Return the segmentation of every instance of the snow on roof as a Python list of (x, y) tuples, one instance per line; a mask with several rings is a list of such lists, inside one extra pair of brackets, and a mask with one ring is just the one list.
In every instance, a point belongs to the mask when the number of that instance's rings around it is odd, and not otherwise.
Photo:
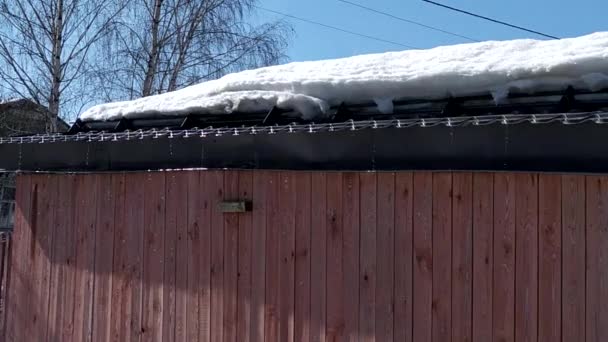
[(486, 94), (491, 93), (498, 102), (510, 92), (558, 91), (571, 85), (578, 89), (597, 90), (608, 87), (608, 32), (600, 32), (577, 38), (547, 41), (529, 40), (495, 41), (440, 47), (427, 50), (414, 50), (357, 56), (348, 58), (309, 62), (299, 62), (241, 72), (172, 92), (130, 101), (97, 105), (81, 114), (80, 119), (84, 121), (115, 120), (122, 118), (134, 118), (199, 114), (219, 114), (237, 112), (260, 112), (270, 110), (273, 106), (287, 110), (294, 110), (309, 119), (326, 114), (329, 108), (343, 103), (352, 104), (375, 101), (383, 114), (392, 112), (392, 99), (427, 99)]

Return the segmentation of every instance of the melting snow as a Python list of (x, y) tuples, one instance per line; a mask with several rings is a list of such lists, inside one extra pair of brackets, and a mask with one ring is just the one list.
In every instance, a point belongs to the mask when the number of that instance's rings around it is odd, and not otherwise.
[(547, 41), (529, 40), (495, 41), (440, 47), (427, 50), (413, 50), (358, 56), (342, 59), (293, 63), (230, 74), (220, 79), (206, 82), (173, 92), (130, 101), (105, 104), (93, 107), (81, 114), (80, 118), (85, 121), (127, 118), (183, 115), (188, 113), (213, 114), (268, 111), (274, 106), (299, 113), (305, 118), (313, 118), (327, 113), (329, 108), (344, 102), (348, 104), (375, 102), (382, 113), (392, 112), (392, 99), (425, 99), (484, 94), (491, 93), (498, 103), (511, 92), (533, 92), (565, 89), (569, 85), (582, 89), (597, 90), (608, 87), (608, 32), (601, 32), (577, 38)]

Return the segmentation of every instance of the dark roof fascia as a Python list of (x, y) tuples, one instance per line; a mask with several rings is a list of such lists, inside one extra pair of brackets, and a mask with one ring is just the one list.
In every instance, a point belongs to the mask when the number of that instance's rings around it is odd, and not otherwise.
[(195, 168), (218, 169), (316, 170), (384, 171), (413, 170), (514, 171), (564, 172), (573, 173), (608, 173), (608, 150), (606, 142), (608, 131), (608, 113), (516, 115), (425, 119), (346, 122), (341, 124), (297, 125), (232, 128), (228, 129), (154, 130), (114, 133), (91, 133), (72, 135), (51, 135), (6, 139), (0, 140), (0, 169), (16, 171), (83, 172), (134, 171)]

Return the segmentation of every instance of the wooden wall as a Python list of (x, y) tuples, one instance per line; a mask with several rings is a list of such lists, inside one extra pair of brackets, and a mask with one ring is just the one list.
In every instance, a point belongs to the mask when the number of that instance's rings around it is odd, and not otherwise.
[[(524, 174), (460, 173), (310, 173), (231, 171), (174, 172), (86, 175), (22, 175), (18, 178), (16, 224), (13, 239), (5, 341), (500, 341), (608, 341), (608, 177)], [(253, 212), (242, 214), (222, 214), (216, 205), (223, 200), (252, 199)]]

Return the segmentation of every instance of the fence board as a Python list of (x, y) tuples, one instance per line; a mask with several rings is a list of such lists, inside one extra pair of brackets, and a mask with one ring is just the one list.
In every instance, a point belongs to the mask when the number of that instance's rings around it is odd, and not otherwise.
[(585, 215), (585, 207), (586, 193), (584, 176), (562, 176), (562, 255), (563, 259), (562, 274), (562, 323), (563, 341), (585, 340), (585, 270), (586, 266)]
[[(241, 213), (238, 218), (238, 277), (237, 292), (238, 296), (237, 301), (237, 341), (249, 341), (251, 338), (251, 317), (252, 313), (251, 304), (251, 287), (252, 247), (252, 222), (253, 216), (251, 212)], [(250, 171), (243, 171), (239, 173), (239, 200), (252, 202), (253, 198), (253, 173)]]
[(143, 255), (143, 285), (142, 324), (142, 341), (161, 341), (163, 334), (163, 290), (165, 253), (165, 221), (164, 216), (166, 212), (165, 189), (165, 173), (149, 173), (145, 181), (144, 204), (144, 232)]
[(474, 174), (473, 187), (473, 292), (475, 294), (473, 298), (473, 315), (472, 319), (473, 323), (473, 341), (492, 341), (493, 303), (493, 267), (494, 201), (494, 175), (490, 173)]
[(606, 321), (608, 314), (608, 275), (606, 271), (608, 264), (608, 178), (591, 176), (587, 178), (586, 203), (587, 211), (586, 215), (587, 225), (587, 269), (586, 280), (586, 339), (591, 342), (608, 341), (608, 328)]
[[(236, 342), (237, 312), (237, 306), (238, 262), (238, 214), (234, 213), (224, 213), (224, 281), (223, 285), (224, 317), (223, 327), (224, 331), (223, 341), (230, 342)], [(230, 171), (224, 173), (224, 195), (226, 200), (234, 200), (238, 199), (239, 193), (239, 174), (235, 171)]]
[(413, 279), (413, 291), (415, 294), (413, 300), (413, 341), (432, 341), (432, 320), (433, 257), (433, 239), (432, 235), (433, 221), (433, 174), (429, 173), (416, 173), (414, 176), (414, 219), (413, 232), (414, 254)]
[(251, 273), (251, 306), (252, 310), (251, 315), (251, 342), (262, 342), (265, 338), (264, 330), (265, 324), (265, 314), (264, 310), (265, 304), (266, 273), (265, 269), (266, 263), (266, 229), (267, 195), (269, 179), (269, 172), (254, 172), (253, 179), (253, 218), (252, 247), (251, 254), (256, 257), (252, 258)]
[(432, 341), (445, 341), (451, 339), (451, 286), (446, 285), (452, 283), (452, 262), (451, 258), (452, 250), (452, 175), (449, 173), (438, 173), (433, 176), (432, 243), (433, 254), (432, 291)]
[(472, 308), (473, 294), (472, 290), (473, 264), (473, 239), (472, 230), (473, 180), (472, 174), (469, 173), (453, 174), (452, 221), (452, 308), (451, 314), (452, 318), (452, 341), (472, 341)]
[[(413, 175), (410, 173), (397, 173), (395, 183), (395, 261), (394, 265), (395, 289), (394, 340), (399, 341), (412, 342), (412, 320), (413, 322), (412, 309), (413, 298), (412, 285), (413, 245)], [(363, 192), (362, 195), (367, 196)]]
[[(128, 247), (126, 244), (126, 231), (125, 227), (126, 219), (126, 176), (123, 174), (117, 174), (112, 177), (112, 191), (115, 197), (114, 208), (114, 238), (113, 261), (113, 267), (111, 301), (111, 314), (110, 327), (111, 341), (120, 341), (124, 337), (125, 296), (126, 298), (127, 282), (126, 251)], [(65, 191), (70, 192), (69, 187)], [(61, 214), (60, 210), (57, 215)]]
[(358, 341), (359, 311), (359, 266), (360, 256), (359, 251), (360, 241), (359, 237), (360, 231), (360, 194), (359, 173), (344, 173), (343, 176), (343, 239), (342, 243), (343, 263), (343, 288), (344, 304), (343, 308), (344, 324), (344, 340), (349, 341)]
[(212, 196), (213, 201), (210, 205), (211, 211), (211, 262), (210, 266), (211, 284), (211, 305), (210, 309), (212, 313), (210, 323), (210, 341), (223, 341), (223, 328), (224, 310), (223, 299), (225, 295), (223, 290), (224, 272), (224, 253), (223, 249), (224, 243), (224, 217), (217, 207), (220, 202), (224, 200), (224, 176), (222, 172), (218, 171), (214, 171), (206, 175), (208, 187), (207, 190)]
[(379, 173), (377, 177), (378, 188), (377, 193), (376, 260), (376, 298), (375, 302), (376, 306), (376, 337), (378, 341), (389, 341), (394, 339), (393, 324), (394, 318), (393, 314), (394, 298), (394, 266), (395, 258), (394, 253), (395, 229), (394, 225), (395, 221), (395, 177), (394, 173)]
[(342, 256), (343, 226), (343, 203), (342, 188), (343, 178), (342, 173), (329, 173), (327, 177), (327, 212), (326, 216), (327, 222), (326, 224), (327, 234), (327, 328), (326, 337), (327, 341), (342, 341), (344, 334), (344, 316), (343, 307), (344, 303), (343, 290), (343, 273)]
[(515, 311), (516, 341), (533, 341), (537, 339), (538, 293), (538, 217), (538, 175), (520, 174), (515, 176), (516, 209), (516, 280), (516, 304)]
[(265, 284), (266, 284), (265, 295), (266, 300), (265, 307), (265, 341), (270, 342), (279, 340), (280, 316), (280, 305), (278, 292), (280, 287), (280, 279), (279, 266), (280, 252), (278, 247), (280, 242), (280, 226), (272, 223), (279, 222), (280, 188), (281, 181), (279, 172), (272, 172), (269, 177), (267, 185), (267, 221), (268, 223), (266, 233), (266, 258), (265, 273), (266, 277)]
[(505, 341), (514, 341), (515, 274), (515, 176), (511, 174), (496, 174), (494, 188), (494, 266), (493, 317), (493, 332), (494, 340)]
[(366, 195), (361, 197), (360, 212), (360, 240), (360, 265), (359, 288), (359, 333), (362, 341), (375, 341), (376, 331), (376, 306), (375, 302), (376, 296), (376, 242), (377, 220), (377, 175), (373, 173), (360, 174), (360, 185), (361, 193)]
[(296, 245), (295, 274), (295, 296), (294, 337), (294, 341), (309, 341), (310, 337), (310, 327), (311, 291), (310, 287), (311, 283), (311, 207), (311, 200), (312, 196), (311, 189), (311, 177), (310, 173), (300, 173), (296, 175), (295, 193), (297, 194), (295, 212), (295, 241)]
[(539, 341), (561, 341), (561, 231), (561, 177), (557, 175), (539, 175), (539, 264), (538, 268), (539, 276), (539, 293), (538, 302), (539, 308), (538, 317), (538, 335)]

